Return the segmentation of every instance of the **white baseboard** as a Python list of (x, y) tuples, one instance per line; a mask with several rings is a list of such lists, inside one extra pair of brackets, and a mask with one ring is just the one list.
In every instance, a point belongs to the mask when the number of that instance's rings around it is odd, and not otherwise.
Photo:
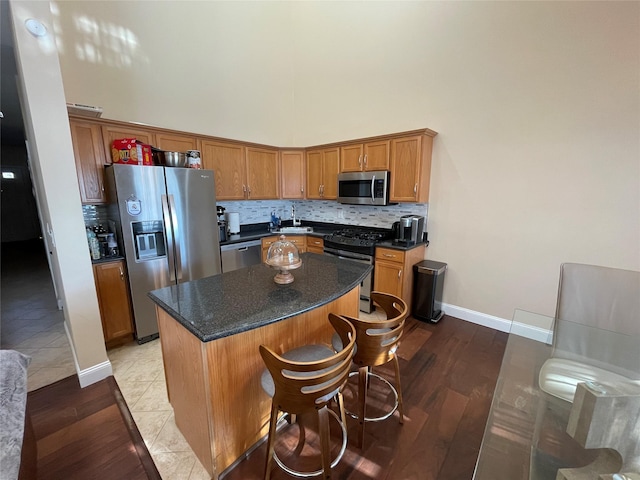
[(500, 331), (507, 332), (511, 332), (512, 321), (493, 316), (479, 312), (473, 311), (466, 308), (443, 303), (442, 308), (446, 314), (472, 323), (488, 327)]
[(442, 308), (445, 314), (476, 324), (491, 328), (500, 331), (514, 334), (538, 341), (544, 342), (549, 340), (550, 330), (527, 324), (501, 318), (449, 304), (443, 303)]
[(91, 385), (112, 375), (113, 371), (111, 363), (109, 360), (83, 370), (80, 369), (71, 335), (65, 320), (64, 325), (73, 356), (76, 370), (81, 388)]
[(106, 378), (113, 374), (112, 366), (109, 360), (108, 360), (99, 364), (83, 370), (78, 372), (79, 381), (81, 388), (83, 388)]

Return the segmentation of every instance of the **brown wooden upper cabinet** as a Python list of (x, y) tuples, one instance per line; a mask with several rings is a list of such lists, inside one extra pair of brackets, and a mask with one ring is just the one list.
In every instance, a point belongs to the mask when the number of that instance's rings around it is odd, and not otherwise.
[(155, 146), (155, 135), (151, 131), (127, 126), (103, 125), (102, 130), (104, 145), (109, 164), (111, 164), (112, 155), (111, 150), (113, 140), (125, 138), (136, 138), (136, 140), (149, 145)]
[(70, 127), (79, 186), (82, 203), (91, 204), (100, 204), (107, 202), (104, 184), (104, 164), (110, 163), (110, 157), (106, 157), (100, 124), (76, 120), (70, 120)]
[(155, 147), (165, 151), (180, 152), (186, 152), (189, 150), (197, 150), (197, 141), (196, 137), (166, 133), (155, 133)]
[(339, 161), (340, 155), (338, 147), (325, 149), (307, 151), (307, 199), (337, 199), (337, 176), (339, 168)]
[(216, 198), (220, 200), (306, 199), (324, 199), (335, 200), (337, 196), (337, 177), (339, 172), (351, 172), (387, 170), (391, 171), (390, 202), (428, 203), (433, 136), (437, 133), (427, 129), (375, 137), (325, 146), (317, 146), (307, 150), (265, 147), (152, 127), (146, 128), (118, 121), (79, 118), (75, 116), (69, 119), (82, 202), (90, 204), (107, 203), (104, 187), (104, 166), (112, 163), (111, 145), (114, 139), (132, 138), (167, 151), (201, 150), (202, 167), (215, 171)]
[(267, 199), (278, 199), (280, 190), (279, 187), (279, 172), (278, 152), (273, 150), (264, 149), (251, 147), (247, 147), (246, 152), (247, 175), (246, 190), (246, 199), (252, 200)]
[(391, 140), (391, 158), (390, 167), (391, 175), (390, 202), (409, 202), (424, 203), (428, 202), (429, 196), (432, 145), (433, 137), (428, 135), (416, 135)]
[(248, 147), (238, 144), (203, 140), (200, 144), (201, 156), (203, 168), (214, 170), (217, 200), (238, 200), (279, 199), (279, 174), (278, 151), (252, 147)]
[(346, 172), (375, 171), (385, 170), (389, 170), (390, 160), (390, 143), (388, 139), (383, 141), (370, 142), (361, 144), (345, 145), (340, 148), (340, 172)]
[(300, 150), (280, 150), (280, 157), (281, 181), (281, 198), (286, 199), (305, 199), (305, 164), (304, 151)]
[(245, 199), (246, 188), (245, 177), (246, 179), (245, 147), (241, 145), (229, 143), (203, 140), (200, 144), (201, 158), (203, 168), (213, 170), (216, 190), (216, 200), (241, 200)]

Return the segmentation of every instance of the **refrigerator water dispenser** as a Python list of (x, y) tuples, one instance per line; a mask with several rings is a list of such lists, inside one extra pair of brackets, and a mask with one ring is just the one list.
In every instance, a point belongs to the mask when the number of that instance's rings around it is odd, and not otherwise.
[(166, 256), (166, 249), (162, 225), (162, 221), (145, 221), (141, 222), (131, 222), (135, 246), (136, 256), (136, 260), (147, 260)]

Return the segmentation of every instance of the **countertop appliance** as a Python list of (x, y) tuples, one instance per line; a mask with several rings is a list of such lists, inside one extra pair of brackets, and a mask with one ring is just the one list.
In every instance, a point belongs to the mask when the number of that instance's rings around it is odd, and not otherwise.
[(222, 206), (216, 206), (216, 210), (218, 218), (219, 236), (219, 242), (223, 242), (227, 241), (227, 224), (224, 213), (226, 209)]
[(337, 201), (344, 204), (369, 205), (385, 206), (389, 204), (389, 185), (390, 171), (369, 171), (367, 172), (358, 172), (342, 173), (338, 175), (338, 190)]
[(215, 204), (215, 185), (212, 171), (183, 168), (115, 164), (104, 169), (110, 202), (108, 212), (109, 220), (114, 221), (116, 234), (127, 263), (134, 314), (136, 337), (140, 344), (159, 336), (154, 303), (146, 296), (149, 291), (221, 273), (218, 224), (212, 208)]
[(401, 217), (399, 222), (394, 222), (393, 227), (394, 236), (393, 243), (399, 245), (407, 246), (414, 245), (417, 243), (422, 241), (424, 232), (424, 223), (425, 219), (423, 216), (413, 215), (406, 215)]
[[(374, 265), (375, 253), (376, 244), (392, 238), (392, 233), (387, 230), (364, 227), (354, 227), (335, 231), (331, 234), (324, 237), (324, 253), (342, 258), (367, 264)], [(373, 271), (361, 282), (360, 295), (360, 310), (367, 313), (371, 313), (372, 309), (371, 292), (373, 288), (373, 284), (374, 272)]]
[(261, 240), (254, 240), (252, 241), (242, 242), (225, 245), (220, 246), (221, 253), (222, 271), (224, 273), (253, 265), (260, 264), (262, 260), (261, 255)]

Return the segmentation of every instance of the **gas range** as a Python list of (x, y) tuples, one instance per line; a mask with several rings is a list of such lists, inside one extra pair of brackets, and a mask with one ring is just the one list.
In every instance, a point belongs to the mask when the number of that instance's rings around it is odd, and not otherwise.
[(387, 230), (362, 227), (353, 227), (335, 231), (331, 234), (324, 237), (324, 247), (345, 251), (353, 252), (373, 256), (375, 253), (375, 248), (376, 244), (385, 240), (392, 238), (392, 232)]
[[(392, 238), (393, 235), (391, 230), (377, 229), (370, 227), (351, 227), (335, 231), (331, 234), (324, 237), (324, 253), (328, 255), (332, 255), (349, 260), (374, 265), (376, 244), (385, 240)], [(360, 310), (370, 314), (372, 310), (371, 292), (373, 288), (373, 272), (370, 272), (360, 285)]]

